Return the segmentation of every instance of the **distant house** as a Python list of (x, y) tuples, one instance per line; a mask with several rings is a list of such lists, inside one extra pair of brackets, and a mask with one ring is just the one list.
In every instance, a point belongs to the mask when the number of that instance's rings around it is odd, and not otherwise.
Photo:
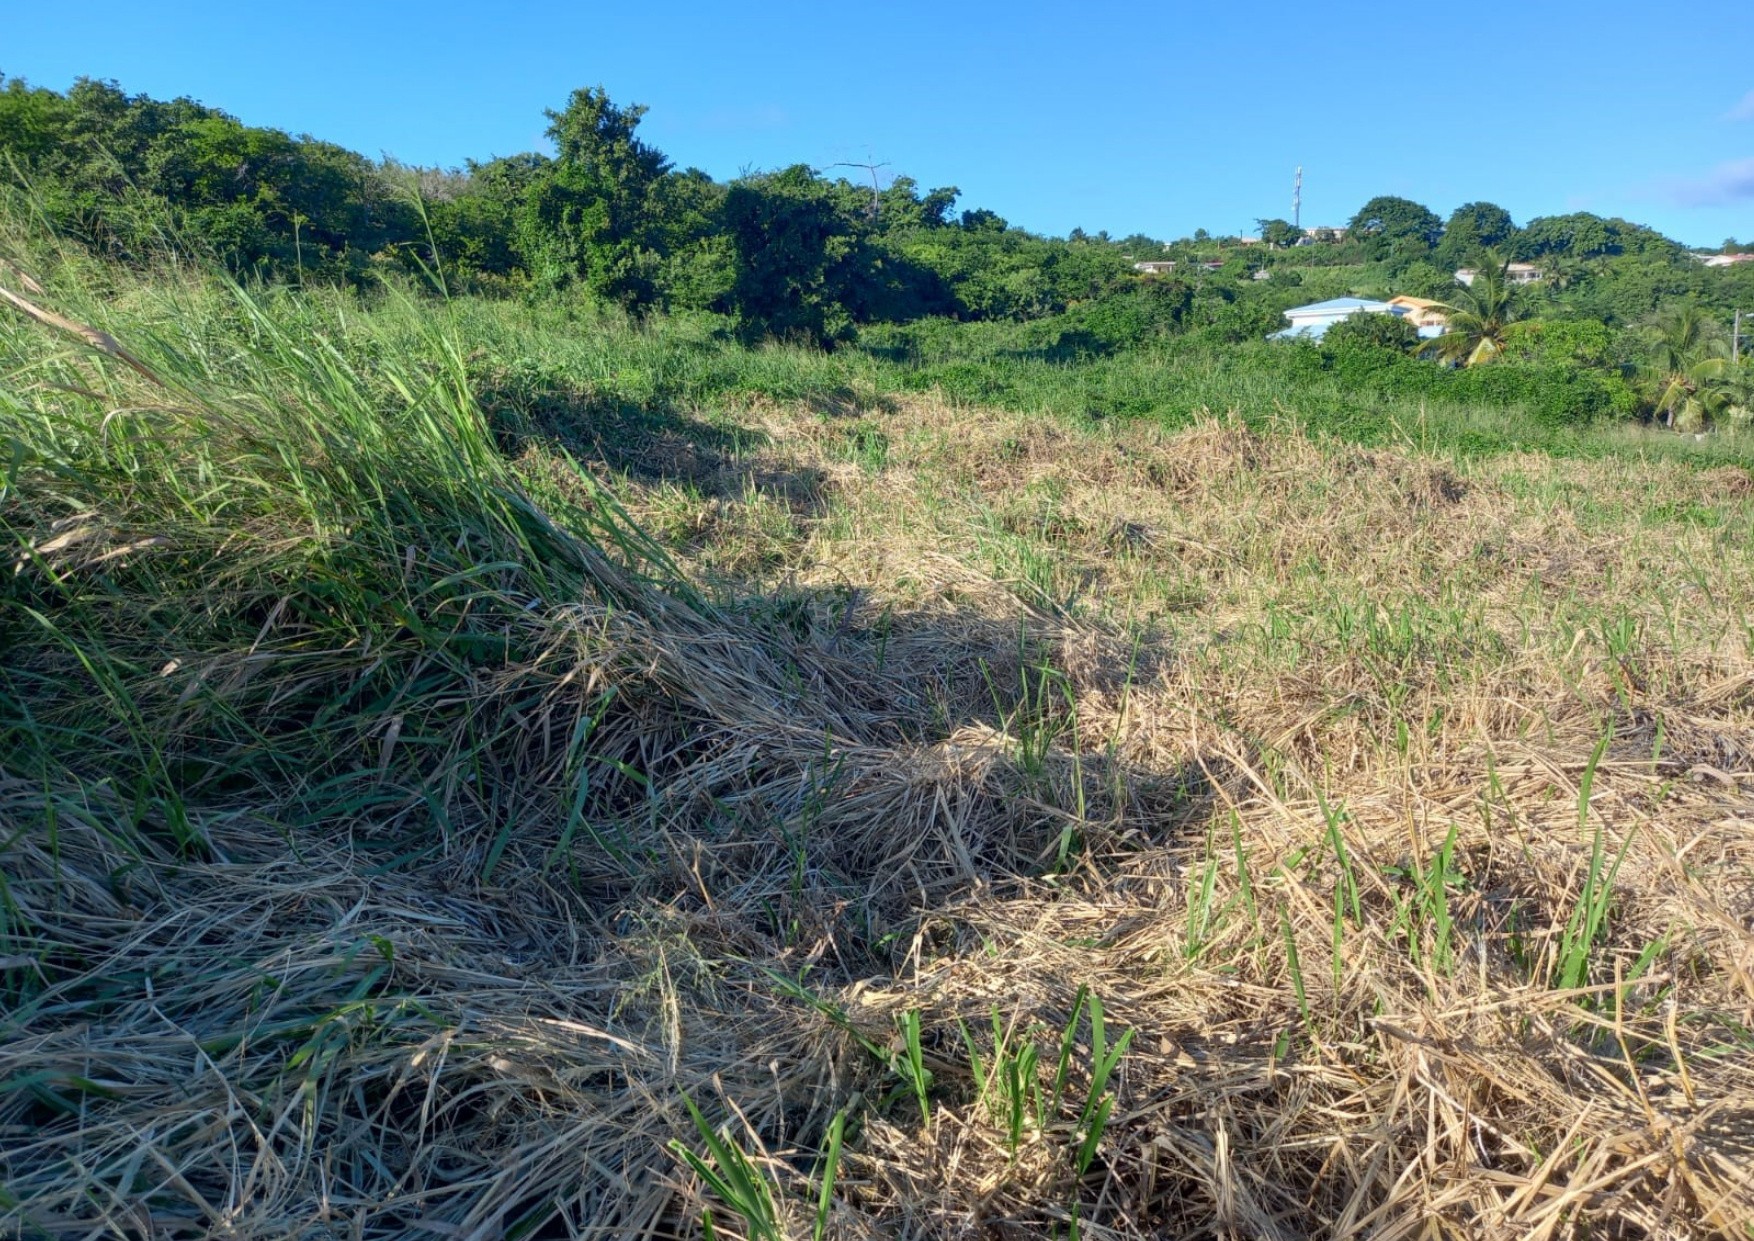
[(1293, 244), (1301, 246), (1315, 244), (1323, 242), (1338, 242), (1344, 240), (1347, 230), (1343, 227), (1318, 226), (1303, 230), (1305, 234)]
[[(1507, 282), (1513, 285), (1524, 285), (1536, 282), (1543, 278), (1543, 271), (1534, 264), (1514, 262), (1508, 265), (1505, 271)], [(1455, 280), (1466, 286), (1471, 286), (1478, 275), (1477, 269), (1464, 268), (1454, 272)]]
[(1443, 303), (1430, 299), (1419, 298), (1406, 295), (1397, 295), (1387, 300), (1390, 306), (1404, 307), (1407, 319), (1420, 330), (1420, 336), (1433, 336), (1441, 334), (1447, 327), (1447, 309)]
[(1147, 274), (1166, 274), (1172, 272), (1176, 266), (1175, 261), (1167, 260), (1160, 260), (1156, 261), (1140, 261), (1133, 264), (1133, 270)]
[(1211, 272), (1216, 272), (1222, 269), (1224, 265), (1223, 261), (1215, 260), (1200, 261), (1199, 266), (1205, 270)]
[(1283, 312), (1290, 326), (1272, 335), (1268, 339), (1320, 341), (1330, 327), (1359, 313), (1391, 314), (1402, 318), (1410, 313), (1409, 308), (1388, 302), (1352, 297), (1342, 297), (1290, 309)]
[(1743, 263), (1754, 262), (1754, 253), (1738, 253), (1711, 255), (1703, 258), (1704, 266), (1713, 268), (1727, 267)]
[(1268, 269), (1262, 268), (1252, 272), (1251, 279), (1254, 281), (1264, 281), (1272, 279), (1271, 273)]

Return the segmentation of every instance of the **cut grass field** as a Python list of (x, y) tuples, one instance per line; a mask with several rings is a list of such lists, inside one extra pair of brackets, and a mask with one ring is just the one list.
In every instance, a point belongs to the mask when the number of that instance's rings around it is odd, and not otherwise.
[(193, 277), (130, 284), (14, 237), (4, 287), (119, 341), (137, 367), (19, 313), (0, 321), (0, 521), (9, 559), (0, 608), (0, 1220), (22, 1236), (873, 1237), (1732, 1237), (1754, 1217), (1754, 477), (1620, 446), (1578, 457), (1338, 441), (1272, 405), (1133, 421), (976, 404), (898, 383), (874, 361), (732, 347), (543, 311), (227, 291)]

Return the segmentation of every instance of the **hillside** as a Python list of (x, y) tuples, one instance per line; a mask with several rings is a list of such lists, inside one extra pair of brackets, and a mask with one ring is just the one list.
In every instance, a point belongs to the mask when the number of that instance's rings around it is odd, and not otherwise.
[(1431, 403), (1186, 353), (1031, 358), (1008, 326), (959, 359), (922, 336), (827, 354), (576, 305), (241, 287), (200, 270), (120, 269), (12, 220), (0, 280), (18, 299), (0, 320), (1, 527), (13, 560), (0, 599), (0, 1213), (20, 1235), (287, 1236), (1734, 1236), (1754, 1214), (1754, 869), (1748, 801), (1754, 697), (1754, 480), (1725, 442), (1539, 423), (1488, 400)]

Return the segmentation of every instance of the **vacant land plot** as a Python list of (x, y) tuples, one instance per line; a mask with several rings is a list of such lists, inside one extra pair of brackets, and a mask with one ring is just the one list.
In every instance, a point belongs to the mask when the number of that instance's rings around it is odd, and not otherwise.
[(752, 398), (701, 406), (593, 400), (604, 375), (533, 381), (461, 311), (338, 313), (172, 283), (96, 296), (66, 272), (43, 272), (39, 303), (112, 331), (130, 362), (18, 315), (0, 323), (0, 530), (7, 546), (0, 627), (0, 1213), (24, 1235), (457, 1237), (654, 1236), (1744, 1236), (1754, 1203), (1754, 477), (1639, 457), (1454, 456), (1334, 443), (1218, 409), (1185, 428), (1048, 418), (860, 387), (832, 400)]

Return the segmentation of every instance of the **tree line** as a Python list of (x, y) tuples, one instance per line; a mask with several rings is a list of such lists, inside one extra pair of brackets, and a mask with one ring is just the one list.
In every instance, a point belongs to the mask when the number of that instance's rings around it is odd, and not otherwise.
[[(1686, 300), (1722, 317), (1754, 303), (1754, 263), (1727, 270), (1707, 269), (1683, 245), (1644, 225), (1585, 212), (1537, 217), (1519, 226), (1507, 209), (1487, 201), (1466, 202), (1446, 219), (1422, 204), (1399, 196), (1378, 196), (1365, 203), (1347, 222), (1342, 236), (1297, 249), (1294, 263), (1318, 266), (1372, 265), (1377, 279), (1391, 284), (1396, 292), (1448, 301), (1456, 294), (1456, 270), (1466, 267), (1484, 268), (1496, 261), (1528, 262), (1541, 272), (1536, 300), (1550, 314), (1593, 318), (1611, 325), (1635, 324), (1668, 304)], [(1258, 220), (1264, 245), (1293, 246), (1303, 234), (1283, 220)], [(1743, 246), (1732, 238), (1723, 242), (1723, 253), (1741, 253)]]
[[(372, 159), (318, 138), (254, 126), (188, 98), (160, 101), (86, 78), (63, 93), (0, 77), (0, 158), (47, 224), (117, 261), (145, 263), (195, 246), (241, 273), (272, 280), (367, 283), (388, 273), (422, 274), (455, 291), (543, 296), (576, 292), (640, 316), (653, 311), (715, 313), (744, 339), (783, 338), (833, 347), (870, 326), (932, 319), (1036, 322), (1040, 357), (1070, 361), (1190, 333), (1221, 345), (1265, 337), (1292, 304), (1347, 293), (1406, 293), (1453, 303), (1468, 326), (1438, 351), (1458, 362), (1492, 361), (1528, 371), (1552, 407), (1590, 416), (1634, 408), (1689, 422), (1748, 402), (1723, 395), (1747, 372), (1723, 364), (1733, 309), (1754, 310), (1754, 264), (1708, 270), (1673, 240), (1639, 224), (1581, 212), (1517, 222), (1498, 204), (1471, 201), (1445, 217), (1406, 197), (1376, 196), (1353, 213), (1343, 234), (1311, 241), (1285, 220), (1260, 220), (1261, 245), (1198, 233), (1172, 242), (1074, 230), (1064, 239), (1033, 234), (984, 209), (958, 209), (959, 191), (899, 177), (885, 187), (830, 177), (803, 164), (719, 181), (697, 169), (680, 169), (638, 133), (645, 108), (615, 104), (601, 87), (578, 90), (547, 118), (552, 154), (525, 152), (442, 170)], [(1339, 332), (1333, 344), (1417, 352), (1423, 347), (1386, 322)], [(1537, 286), (1506, 288), (1503, 264), (1520, 259), (1541, 268)], [(1139, 277), (1132, 263), (1152, 257), (1178, 260), (1174, 275)], [(1456, 284), (1455, 269), (1472, 265), (1489, 274), (1472, 294)]]
[(187, 98), (164, 102), (85, 78), (62, 94), (12, 78), (0, 90), (0, 149), (54, 226), (121, 260), (138, 260), (193, 241), (237, 270), (285, 279), (361, 280), (386, 269), (426, 269), (450, 283), (482, 290), (557, 290), (575, 286), (637, 314), (654, 309), (701, 309), (729, 314), (747, 334), (834, 343), (863, 323), (937, 317), (1038, 317), (1099, 294), (1130, 272), (1119, 246), (1036, 236), (983, 209), (956, 211), (957, 188), (923, 189), (905, 176), (878, 190), (827, 177), (802, 164), (720, 182), (697, 169), (680, 170), (637, 133), (644, 107), (616, 105), (601, 88), (575, 90), (564, 107), (547, 113), (554, 154), (521, 153), (445, 171), (372, 160), (330, 142), (254, 126)]

